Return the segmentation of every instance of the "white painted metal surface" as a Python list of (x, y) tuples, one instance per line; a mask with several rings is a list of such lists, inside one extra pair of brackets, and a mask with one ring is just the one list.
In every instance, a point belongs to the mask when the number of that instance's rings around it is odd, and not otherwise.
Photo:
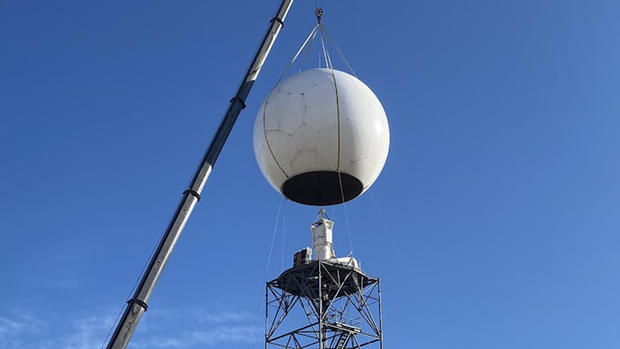
[(336, 258), (337, 263), (353, 267), (357, 269), (361, 269), (361, 266), (359, 262), (356, 258), (352, 257), (338, 257), (340, 258)]
[(287, 179), (300, 174), (316, 171), (334, 171), (351, 175), (359, 180), (363, 186), (362, 193), (372, 185), (380, 173), (386, 160), (389, 148), (389, 127), (385, 112), (380, 102), (373, 92), (362, 82), (355, 77), (340, 71), (321, 68), (301, 72), (279, 83), (263, 103), (259, 110), (254, 127), (254, 149), (257, 161), (263, 174), (274, 188), (281, 193), (283, 184)]
[(311, 227), (313, 242), (314, 260), (326, 260), (330, 259), (335, 258), (335, 254), (333, 248), (333, 238), (332, 231), (334, 222), (327, 219), (322, 216), (317, 222), (312, 224)]
[(349, 256), (337, 258), (333, 246), (333, 230), (334, 222), (321, 215), (318, 221), (311, 225), (311, 231), (313, 240), (314, 260), (328, 260), (332, 262), (360, 269), (361, 267), (357, 259)]

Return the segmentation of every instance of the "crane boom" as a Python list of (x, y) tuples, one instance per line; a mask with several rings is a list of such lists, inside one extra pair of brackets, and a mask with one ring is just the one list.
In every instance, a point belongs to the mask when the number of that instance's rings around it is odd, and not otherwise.
[(196, 204), (200, 200), (200, 196), (215, 163), (232, 129), (241, 110), (245, 108), (245, 101), (282, 27), (286, 16), (294, 0), (283, 0), (275, 16), (271, 21), (269, 28), (244, 77), (229, 105), (227, 110), (189, 186), (184, 192), (181, 200), (139, 283), (132, 297), (127, 303), (125, 310), (108, 343), (107, 349), (125, 349), (129, 342), (143, 314), (148, 308), (147, 303), (167, 261), (184, 227)]

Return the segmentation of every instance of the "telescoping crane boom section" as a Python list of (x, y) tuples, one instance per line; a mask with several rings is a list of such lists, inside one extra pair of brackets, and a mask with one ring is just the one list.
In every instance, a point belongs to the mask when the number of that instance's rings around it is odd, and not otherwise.
[(293, 0), (283, 0), (280, 5), (275, 16), (271, 21), (269, 28), (244, 77), (227, 110), (189, 186), (184, 192), (181, 200), (138, 285), (133, 296), (127, 303), (125, 310), (108, 343), (107, 349), (122, 349), (126, 348), (143, 314), (148, 308), (147, 303), (166, 263), (182, 231), (197, 202), (215, 163), (232, 129), (241, 110), (245, 108), (245, 101), (282, 27)]

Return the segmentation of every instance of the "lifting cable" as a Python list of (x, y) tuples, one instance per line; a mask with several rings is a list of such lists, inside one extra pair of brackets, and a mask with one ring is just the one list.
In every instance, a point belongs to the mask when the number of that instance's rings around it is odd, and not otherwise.
[(285, 250), (285, 246), (286, 226), (287, 204), (287, 201), (288, 200), (284, 199), (283, 210), (283, 215), (282, 220), (283, 220), (282, 224), (281, 239), (281, 269), (279, 270), (284, 270), (284, 266), (285, 254), (284, 256)]
[[(316, 25), (308, 35), (299, 49), (282, 73), (279, 78), (276, 82), (272, 90), (276, 88), (284, 78), (306, 46), (310, 43), (306, 56), (307, 56), (318, 30), (318, 25)], [(288, 174), (284, 170), (282, 166), (278, 161), (269, 142), (267, 135), (266, 119), (265, 116), (270, 100), (271, 95), (269, 95), (266, 100), (263, 109), (261, 120), (262, 121), (265, 144), (272, 158), (280, 170), (286, 178), (290, 178)]]
[(267, 276), (268, 271), (271, 261), (272, 254), (275, 243), (275, 239), (277, 234), (279, 221), (280, 213), (282, 206), (282, 201), (284, 200), (280, 200), (280, 201), (277, 208), (275, 220), (273, 230), (270, 248), (268, 254), (265, 269), (265, 276)]
[[(263, 280), (267, 280), (270, 264), (271, 266), (271, 261), (277, 233), (281, 215), (281, 211), (283, 211), (283, 219), (285, 225), (286, 213), (286, 199), (282, 198), (279, 202), (276, 210), (273, 229), (272, 234), (271, 242), (265, 266)], [(254, 318), (253, 326), (258, 328), (258, 321), (260, 314), (260, 306), (261, 300), (264, 296), (263, 292), (264, 288), (264, 283), (261, 283), (261, 287), (259, 289), (256, 306), (256, 314)], [(282, 239), (284, 239), (284, 226), (282, 232)], [(250, 349), (251, 342), (248, 346), (248, 349)], [(283, 204), (284, 206), (284, 210), (282, 210)]]
[(342, 202), (350, 248), (350, 255), (352, 255), (354, 250), (353, 246), (353, 242), (348, 213), (347, 205), (345, 200), (341, 172), (341, 129), (340, 106), (338, 86), (331, 58), (325, 44), (324, 36), (328, 38), (353, 75), (357, 78), (355, 72), (333, 39), (329, 34), (325, 27), (321, 22), (324, 11), (318, 7), (315, 12), (317, 20), (317, 25), (320, 31), (320, 38), (324, 56), (326, 63), (326, 67), (330, 70), (334, 84), (336, 100), (336, 107), (338, 130), (338, 150), (337, 169), (340, 193)]
[(401, 266), (405, 271), (406, 265), (404, 259), (398, 247), (399, 246), (392, 234), (389, 226), (387, 221), (383, 215), (380, 209), (379, 204), (374, 195), (372, 189), (369, 194), (374, 205), (375, 210), (378, 217), (381, 223), (381, 230), (385, 235), (388, 239), (390, 241), (393, 252)]
[[(353, 251), (353, 245), (347, 206), (344, 195), (344, 191), (341, 173), (341, 133), (340, 104), (338, 91), (338, 87), (331, 57), (326, 44), (328, 42), (334, 47), (337, 53), (353, 76), (357, 77), (357, 75), (352, 67), (333, 38), (322, 23), (322, 18), (324, 13), (323, 9), (319, 8), (317, 0), (315, 14), (317, 23), (306, 37), (274, 85), (274, 89), (282, 82), (295, 62), (301, 57), (300, 67), (304, 63), (309, 55), (315, 40), (318, 34), (321, 45), (321, 51), (319, 51), (319, 68), (321, 65), (321, 52), (326, 68), (330, 70), (334, 84), (336, 99), (336, 108), (337, 119), (338, 149), (337, 168), (341, 201), (343, 205), (346, 227), (348, 235), (351, 254)], [(268, 96), (263, 111), (262, 120), (264, 136), (266, 145), (274, 161), (286, 178), (290, 177), (278, 162), (275, 157), (267, 136), (267, 131), (265, 115), (269, 100)]]

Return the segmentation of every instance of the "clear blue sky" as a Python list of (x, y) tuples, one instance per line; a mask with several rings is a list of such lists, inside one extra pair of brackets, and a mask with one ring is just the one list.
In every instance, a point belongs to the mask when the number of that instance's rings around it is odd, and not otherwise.
[[(323, 1), (325, 23), (356, 70), (383, 102), (391, 125), (391, 151), (382, 175), (369, 192), (347, 205), (352, 240), (348, 237), (343, 207), (328, 210), (334, 219), (336, 252), (346, 255), (351, 245), (367, 272), (383, 278), (385, 348), (464, 349), (620, 348), (620, 28), (620, 2), (615, 0), (431, 1)], [(0, 206), (2, 249), (0, 268), (0, 348), (98, 348), (130, 292), (211, 137), (279, 1), (61, 1), (0, 1)], [(203, 195), (162, 277), (130, 348), (262, 348), (262, 285), (290, 264), (292, 252), (311, 243), (308, 227), (317, 209), (283, 201), (261, 176), (252, 151), (252, 128), (256, 110), (313, 24), (314, 1), (298, 0), (227, 144)], [(271, 261), (266, 263), (279, 204), (283, 204)]]

